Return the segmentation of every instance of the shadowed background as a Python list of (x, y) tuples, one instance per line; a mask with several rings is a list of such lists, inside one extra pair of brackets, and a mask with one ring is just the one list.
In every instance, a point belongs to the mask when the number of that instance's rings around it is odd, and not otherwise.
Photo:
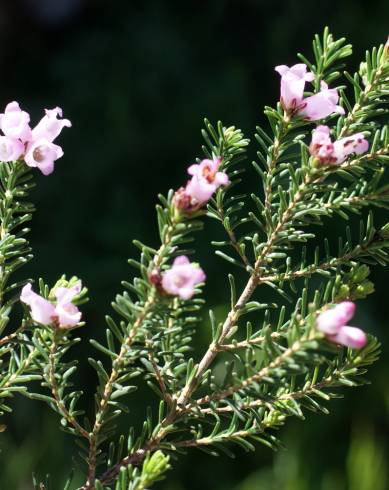
[[(130, 245), (133, 237), (155, 246), (157, 239), (154, 210), (157, 194), (184, 183), (186, 166), (200, 155), (202, 117), (238, 126), (252, 139), (255, 125), (265, 123), (262, 113), (263, 104), (274, 105), (279, 93), (279, 78), (273, 66), (296, 63), (296, 51), (310, 54), (312, 36), (328, 24), (336, 37), (346, 36), (355, 48), (348, 70), (356, 69), (365, 49), (385, 41), (388, 29), (389, 5), (385, 0), (370, 2), (364, 0), (315, 2), (288, 0), (275, 2), (255, 0), (170, 1), (36, 0), (3, 0), (0, 4), (0, 39), (1, 107), (15, 98), (36, 122), (44, 109), (60, 105), (73, 124), (58, 140), (66, 152), (49, 178), (37, 174), (32, 200), (37, 206), (31, 237), (35, 258), (26, 273), (52, 283), (63, 273), (79, 275), (90, 290), (91, 301), (84, 309), (88, 326), (80, 333), (84, 341), (75, 351), (82, 360), (78, 382), (92, 393), (96, 380), (85, 359), (93, 352), (86, 338), (104, 336), (104, 316), (115, 293), (121, 290), (120, 281), (131, 274), (125, 258), (138, 252)], [(374, 274), (377, 293), (362, 304), (355, 323), (379, 335), (383, 342), (383, 356), (369, 374), (375, 384), (346, 392), (346, 399), (330, 402), (331, 417), (308, 415), (308, 422), (290, 420), (280, 435), (290, 450), (276, 454), (263, 447), (249, 456), (237, 450), (237, 460), (216, 458), (194, 451), (175, 464), (168, 480), (155, 487), (164, 490), (309, 490), (384, 490), (389, 488), (387, 439), (389, 434), (389, 390), (387, 383), (389, 356), (387, 273), (378, 269)], [(41, 404), (16, 398), (14, 417), (7, 419), (8, 429), (0, 438), (0, 489), (19, 490), (31, 488), (31, 472), (43, 477), (49, 470), (53, 475), (53, 489), (60, 489), (76, 452), (73, 440), (58, 429), (57, 417)], [(207, 287), (209, 305), (223, 309), (227, 289), (223, 271), (227, 265), (209, 253), (209, 223), (197, 257), (211, 279)], [(131, 424), (140, 422), (149, 394), (131, 397)], [(202, 346), (208, 339), (206, 322), (196, 341)], [(389, 220), (381, 211), (377, 220), (380, 225)], [(345, 227), (339, 222), (339, 230), (332, 228), (334, 236)], [(249, 156), (255, 158), (255, 143)]]

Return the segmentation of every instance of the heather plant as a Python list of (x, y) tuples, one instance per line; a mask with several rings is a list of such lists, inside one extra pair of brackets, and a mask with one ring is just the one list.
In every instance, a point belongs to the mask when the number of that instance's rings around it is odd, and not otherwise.
[[(300, 54), (296, 65), (275, 67), (281, 78), (281, 95), (276, 107), (264, 108), (270, 126), (256, 132), (257, 158), (252, 164), (258, 176), (251, 195), (243, 195), (238, 188), (249, 165), (245, 155), (249, 142), (239, 129), (205, 121), (203, 155), (187, 169), (187, 184), (158, 197), (157, 218), (160, 243), (153, 247), (134, 240), (141, 258), (128, 260), (137, 272), (112, 302), (114, 313), (106, 317), (106, 342), (89, 341), (94, 349), (88, 361), (97, 374), (93, 413), (84, 412), (83, 393), (73, 387), (78, 367), (71, 348), (78, 342), (77, 329), (92, 337), (94, 330), (83, 323), (82, 304), (89, 298), (79, 279), (62, 277), (53, 285), (21, 278), (13, 273), (31, 259), (26, 224), (31, 218), (33, 206), (27, 202), (36, 169), (49, 176), (63, 151), (53, 142), (70, 123), (59, 108), (49, 110), (35, 128), (30, 128), (30, 116), (12, 101), (0, 116), (0, 218), (1, 222), (0, 309), (0, 390), (2, 414), (11, 411), (15, 394), (42, 401), (58, 414), (61, 429), (73, 436), (80, 453), (73, 462), (85, 479), (80, 489), (144, 490), (166, 476), (176, 458), (197, 448), (215, 456), (221, 451), (231, 454), (235, 444), (251, 451), (260, 443), (275, 449), (282, 445), (276, 433), (289, 416), (303, 418), (306, 411), (328, 413), (327, 402), (341, 394), (343, 388), (364, 384), (366, 368), (378, 359), (380, 347), (368, 324), (361, 328), (350, 325), (357, 303), (375, 290), (369, 278), (370, 267), (388, 263), (389, 224), (374, 225), (373, 207), (388, 208), (389, 196), (384, 169), (389, 160), (389, 130), (386, 119), (389, 90), (389, 44), (371, 49), (355, 75), (343, 71), (345, 58), (352, 53), (345, 39), (335, 40), (327, 29), (313, 40), (313, 61)], [(225, 261), (230, 293), (228, 314), (223, 318), (209, 310), (209, 322), (201, 321), (206, 307), (202, 289), (207, 277), (194, 250), (187, 248), (208, 217), (219, 222), (226, 238), (213, 243), (217, 258)], [(144, 408), (144, 426), (135, 428), (129, 411), (138, 387), (144, 384), (152, 390), (156, 403)], [(198, 328), (208, 328), (209, 345), (205, 352), (192, 352), (192, 336)], [(333, 237), (331, 222), (345, 219), (344, 235)], [(58, 488), (54, 474), (51, 482), (34, 479), (35, 489)], [(119, 434), (118, 420), (129, 427), (125, 434)], [(71, 476), (63, 488), (73, 489)]]

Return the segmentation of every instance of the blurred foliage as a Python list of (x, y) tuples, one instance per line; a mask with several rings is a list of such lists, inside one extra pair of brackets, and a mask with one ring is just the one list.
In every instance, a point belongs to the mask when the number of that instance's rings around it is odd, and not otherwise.
[[(154, 211), (155, 195), (181, 183), (185, 166), (196, 157), (201, 142), (200, 131), (203, 116), (239, 126), (249, 135), (253, 135), (255, 124), (264, 120), (260, 109), (278, 98), (279, 81), (273, 69), (276, 64), (295, 62), (297, 51), (308, 52), (313, 34), (328, 24), (336, 35), (344, 35), (356, 46), (350, 70), (357, 67), (365, 49), (386, 39), (388, 26), (389, 4), (386, 0), (302, 1), (230, 0), (189, 1), (137, 0), (3, 0), (0, 4), (0, 28), (1, 104), (16, 99), (37, 119), (39, 108), (60, 105), (74, 124), (61, 141), (66, 152), (52, 177), (40, 177), (32, 198), (38, 209), (33, 220), (34, 261), (28, 266), (31, 277), (42, 275), (51, 283), (63, 272), (82, 277), (93, 299), (85, 309), (88, 327), (97, 339), (104, 330), (103, 317), (120, 282), (130, 274), (125, 258), (135, 251), (128, 246), (133, 237), (149, 243), (155, 241)], [(289, 451), (275, 454), (261, 447), (256, 454), (238, 453), (236, 462), (194, 452), (179, 461), (169, 479), (155, 487), (164, 490), (262, 490), (339, 490), (379, 490), (389, 488), (385, 467), (389, 457), (385, 443), (389, 433), (389, 390), (387, 385), (389, 333), (386, 271), (375, 272), (376, 292), (362, 307), (355, 323), (378, 335), (383, 341), (383, 358), (369, 374), (374, 384), (335, 402), (329, 419), (310, 416), (307, 423), (291, 422), (284, 431)], [(42, 477), (48, 469), (64, 481), (71, 465), (70, 438), (57, 430), (55, 417), (41, 404), (15, 398), (15, 414), (0, 437), (1, 461), (0, 489), (30, 490), (32, 470)], [(203, 238), (199, 243), (198, 259), (213, 279), (207, 286), (212, 303), (222, 309), (227, 285), (218, 275), (221, 260), (209, 255), (209, 243)], [(79, 380), (93, 389), (96, 380), (86, 361)], [(85, 358), (90, 345), (86, 340), (77, 348), (79, 356)], [(197, 338), (202, 345), (207, 337), (206, 323)], [(134, 406), (130, 417), (140, 418), (140, 407)]]
[[(234, 490), (252, 490), (256, 489), (277, 490), (308, 490), (314, 488), (318, 490), (386, 490), (389, 484), (386, 454), (386, 447), (383, 442), (374, 432), (370, 426), (360, 426), (357, 422), (353, 430), (347, 455), (347, 465), (344, 472), (333, 466), (328, 466), (323, 473), (318, 476), (306, 462), (304, 447), (304, 440), (295, 432), (289, 431), (288, 436), (290, 440), (289, 451), (278, 453), (274, 459), (273, 465), (259, 469), (234, 488)], [(320, 444), (318, 444), (317, 451), (322, 455)]]

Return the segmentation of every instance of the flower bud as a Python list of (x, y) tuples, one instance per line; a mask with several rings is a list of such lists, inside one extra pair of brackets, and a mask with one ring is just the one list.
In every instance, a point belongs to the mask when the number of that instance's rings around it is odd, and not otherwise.
[(154, 268), (149, 275), (149, 279), (150, 283), (157, 287), (158, 287), (161, 285), (162, 277), (160, 270), (158, 268)]
[(193, 208), (191, 196), (190, 196), (186, 193), (186, 189), (184, 187), (180, 187), (175, 193), (173, 197), (173, 203), (177, 210), (189, 211)]
[(366, 264), (362, 264), (357, 266), (352, 270), (351, 279), (352, 282), (359, 283), (363, 281), (368, 277), (370, 273), (370, 269)]

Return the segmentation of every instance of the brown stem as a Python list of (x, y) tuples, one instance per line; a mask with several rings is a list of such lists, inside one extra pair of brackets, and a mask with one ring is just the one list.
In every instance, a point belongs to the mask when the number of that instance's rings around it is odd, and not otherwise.
[(113, 386), (120, 374), (122, 366), (129, 348), (132, 344), (140, 327), (150, 312), (155, 301), (155, 292), (154, 289), (145, 303), (142, 311), (133, 325), (129, 333), (121, 347), (120, 352), (113, 362), (111, 374), (105, 386), (96, 415), (94, 426), (89, 436), (90, 446), (88, 459), (89, 467), (88, 478), (86, 488), (94, 489), (98, 443), (98, 437), (104, 421), (104, 417), (108, 408), (113, 389)]
[(225, 390), (212, 394), (196, 400), (196, 405), (199, 405), (224, 399), (241, 390), (246, 388), (255, 382), (258, 382), (269, 376), (272, 371), (280, 366), (288, 359), (292, 357), (296, 352), (300, 351), (304, 344), (309, 339), (301, 339), (296, 341), (280, 355), (276, 357), (273, 361), (258, 372), (234, 385)]
[(170, 406), (172, 405), (172, 397), (168, 390), (165, 382), (161, 372), (155, 358), (151, 341), (147, 340), (145, 345), (149, 348), (148, 353), (148, 358), (152, 366), (154, 373), (156, 379), (163, 397), (164, 401)]
[[(302, 398), (307, 395), (314, 394), (319, 390), (329, 387), (336, 383), (341, 376), (343, 372), (347, 370), (354, 365), (349, 363), (339, 370), (317, 383), (312, 383), (297, 391), (283, 394), (270, 402), (260, 400), (256, 400), (242, 405), (241, 409), (255, 408), (261, 406), (268, 406), (269, 410), (274, 410), (273, 404), (279, 402)], [(114, 481), (119, 473), (121, 467), (125, 467), (131, 464), (136, 465), (141, 464), (148, 452), (157, 451), (161, 441), (161, 437), (152, 441), (134, 453), (124, 458), (118, 463), (101, 475), (99, 479), (102, 484), (108, 484)], [(210, 438), (206, 437), (204, 438), (175, 442), (175, 446), (180, 447), (194, 447), (202, 445), (208, 445), (216, 442)], [(263, 424), (255, 429), (238, 431), (229, 436), (228, 439), (239, 437), (245, 437), (266, 429), (267, 424)], [(204, 415), (215, 412), (219, 413), (230, 412), (234, 410), (229, 406), (214, 409), (204, 408), (199, 412)], [(85, 486), (79, 490), (88, 490)]]
[(208, 437), (204, 437), (199, 439), (195, 439), (183, 441), (179, 441), (175, 443), (176, 447), (184, 447), (182, 448), (196, 447), (215, 444), (215, 442), (221, 442), (225, 440), (231, 441), (237, 439), (249, 437), (264, 431), (271, 424), (267, 423), (263, 423), (259, 424), (256, 421), (253, 426), (249, 429), (245, 430), (236, 431), (232, 433), (224, 434), (216, 438)]
[[(319, 176), (309, 176), (302, 184), (282, 216), (279, 222), (268, 238), (267, 242), (255, 264), (254, 271), (250, 277), (240, 297), (229, 313), (223, 325), (221, 334), (217, 342), (211, 344), (199, 364), (193, 377), (185, 386), (177, 399), (177, 407), (173, 406), (169, 414), (163, 422), (157, 435), (142, 448), (125, 458), (101, 475), (100, 480), (103, 484), (107, 484), (115, 480), (122, 466), (127, 466), (131, 464), (140, 464), (146, 456), (147, 452), (156, 450), (168, 432), (167, 427), (185, 414), (187, 401), (197, 387), (202, 375), (218, 354), (223, 348), (223, 343), (239, 317), (240, 311), (249, 300), (259, 283), (265, 280), (262, 269), (267, 256), (273, 248), (279, 234), (284, 228), (293, 213), (293, 210), (300, 200), (305, 197), (306, 191), (309, 185), (323, 178)], [(275, 369), (287, 357), (293, 354), (296, 350), (300, 349), (302, 340), (294, 344), (282, 354), (280, 359), (276, 360), (264, 369)], [(265, 370), (261, 370), (260, 372), (245, 380), (239, 387), (235, 386), (231, 394), (243, 387), (248, 383), (266, 376)], [(91, 477), (81, 490), (93, 490), (94, 486), (95, 472), (95, 466)], [(349, 168), (360, 163), (360, 159), (356, 159), (340, 166), (340, 168)], [(385, 153), (387, 149), (366, 156), (369, 160)], [(181, 442), (188, 447), (195, 444), (190, 442)], [(155, 264), (159, 266), (160, 256)], [(227, 395), (231, 393), (229, 389)]]
[[(99, 442), (98, 437), (104, 422), (104, 417), (108, 408), (114, 385), (120, 374), (121, 369), (129, 348), (135, 340), (138, 331), (144, 321), (152, 310), (157, 299), (156, 289), (152, 288), (146, 301), (142, 309), (134, 323), (131, 327), (129, 333), (121, 347), (118, 355), (112, 363), (111, 375), (105, 385), (102, 397), (96, 414), (95, 421), (92, 431), (89, 436), (89, 440), (90, 444), (89, 449), (88, 462), (89, 468), (87, 481), (83, 488), (90, 490), (94, 490), (95, 486), (97, 455)], [(178, 221), (173, 218), (162, 243), (153, 260), (152, 267), (159, 269), (174, 236)]]
[[(318, 383), (310, 384), (302, 389), (291, 393), (285, 393), (270, 400), (255, 400), (246, 403), (242, 403), (239, 409), (246, 410), (252, 408), (257, 408), (263, 406), (273, 410), (276, 403), (291, 400), (296, 400), (308, 395), (313, 394), (317, 391), (327, 387), (334, 383), (340, 377), (341, 373), (339, 371), (338, 375), (329, 376)], [(227, 405), (222, 407), (216, 407), (215, 409), (207, 408), (200, 409), (201, 414), (205, 415), (215, 413), (225, 413), (234, 412), (233, 408)]]
[(11, 342), (17, 338), (19, 334), (32, 325), (32, 323), (33, 322), (24, 320), (22, 323), (15, 331), (8, 335), (1, 338), (0, 341), (0, 347), (6, 344)]
[(278, 224), (271, 234), (257, 259), (254, 267), (254, 271), (250, 277), (241, 295), (236, 303), (230, 311), (223, 325), (221, 334), (218, 340), (210, 345), (200, 362), (198, 366), (195, 374), (184, 387), (177, 401), (178, 409), (184, 407), (191, 395), (198, 385), (202, 375), (213, 361), (220, 350), (219, 347), (224, 341), (240, 316), (240, 311), (250, 299), (260, 281), (261, 277), (263, 273), (262, 268), (263, 264), (278, 238), (279, 233), (283, 230), (297, 204), (304, 196), (308, 185), (316, 180), (314, 177), (308, 177), (300, 186), (300, 188), (284, 212)]
[[(252, 339), (246, 340), (234, 343), (228, 344), (223, 344), (219, 345), (219, 351), (234, 351), (238, 349), (247, 348), (254, 345), (259, 345), (263, 343), (266, 338), (265, 336), (259, 336)], [(275, 331), (270, 333), (270, 337), (273, 339), (277, 339), (283, 335), (283, 332)]]

